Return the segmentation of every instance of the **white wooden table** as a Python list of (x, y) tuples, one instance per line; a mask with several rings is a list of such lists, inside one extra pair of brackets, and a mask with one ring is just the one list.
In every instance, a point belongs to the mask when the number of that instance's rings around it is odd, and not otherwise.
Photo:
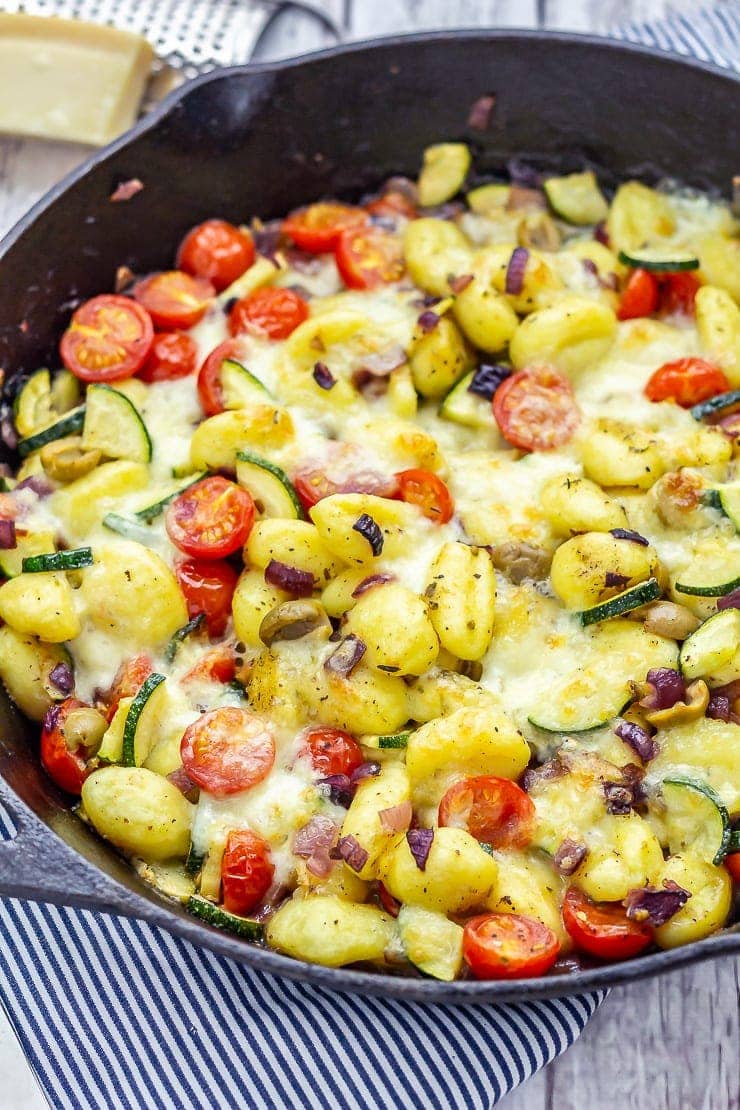
[[(569, 1052), (504, 1101), (505, 1110), (625, 1110), (737, 1110), (740, 1106), (740, 959), (707, 964), (613, 992), (579, 1041)], [(324, 4), (344, 26), (349, 37), (362, 38), (390, 32), (457, 26), (538, 26), (538, 17), (549, 28), (603, 32), (620, 19), (656, 18), (675, 9), (689, 12), (699, 6), (692, 0), (539, 0), (365, 0), (324, 0)], [(4, 231), (45, 189), (88, 154), (86, 147), (0, 139), (0, 231)], [(0, 1110), (40, 1110), (45, 1105), (4, 1016), (0, 1012)], [(257, 56), (271, 58), (299, 53), (329, 42), (313, 21), (298, 13), (283, 14), (265, 35)]]

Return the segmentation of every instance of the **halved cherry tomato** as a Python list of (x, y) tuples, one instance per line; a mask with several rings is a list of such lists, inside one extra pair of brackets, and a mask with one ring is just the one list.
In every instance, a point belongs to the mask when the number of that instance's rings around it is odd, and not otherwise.
[(229, 329), (232, 335), (251, 331), (274, 340), (285, 339), (303, 322), (308, 318), (309, 311), (307, 302), (295, 292), (286, 288), (267, 287), (256, 290), (235, 303), (229, 315)]
[(179, 379), (192, 373), (196, 369), (197, 355), (197, 346), (191, 336), (181, 331), (173, 331), (155, 334), (150, 353), (144, 366), (138, 374), (141, 379), (149, 383), (167, 380)]
[(694, 315), (695, 307), (695, 296), (701, 284), (692, 272), (675, 272), (662, 275), (660, 281), (660, 310), (665, 315), (682, 314), (687, 316)]
[(660, 292), (657, 280), (651, 272), (639, 268), (632, 271), (621, 297), (617, 313), (618, 319), (623, 321), (640, 317), (648, 316), (657, 310), (659, 302)]
[(547, 450), (562, 446), (570, 440), (580, 421), (580, 415), (568, 378), (545, 366), (522, 370), (505, 379), (495, 392), (492, 403), (494, 417), (503, 435), (511, 444), (525, 451)]
[(253, 263), (255, 256), (255, 245), (249, 233), (221, 219), (210, 219), (190, 229), (178, 248), (176, 263), (178, 268), (192, 275), (207, 279), (217, 291), (221, 291), (242, 275)]
[(732, 878), (736, 883), (740, 883), (740, 852), (736, 852), (726, 856), (724, 863)]
[(88, 771), (83, 755), (85, 749), (69, 750), (64, 735), (64, 724), (71, 710), (86, 708), (86, 703), (73, 698), (69, 698), (50, 709), (45, 717), (41, 735), (40, 752), (41, 762), (44, 768), (57, 785), (70, 794), (79, 795)]
[(248, 710), (232, 707), (222, 707), (205, 713), (186, 729), (181, 742), (180, 751), (183, 765), (190, 779), (204, 790), (218, 797), (226, 796), (246, 790), (261, 782), (271, 770), (275, 759), (275, 741), (267, 724)]
[(283, 221), (282, 230), (299, 248), (311, 253), (327, 253), (334, 250), (341, 232), (347, 228), (354, 227), (368, 222), (368, 215), (363, 209), (337, 202), (319, 202), (293, 212)]
[(383, 909), (394, 918), (398, 916), (402, 904), (391, 894), (381, 881), (377, 882), (377, 892), (379, 901)]
[(373, 289), (385, 284), (399, 281), (404, 272), (404, 266), (401, 242), (398, 237), (378, 227), (361, 226), (343, 231), (337, 241), (335, 252), (337, 266), (343, 280), (348, 287), (360, 289)]
[(270, 860), (270, 846), (263, 838), (250, 830), (236, 830), (229, 833), (221, 865), (222, 893), (222, 903), (225, 911), (239, 915), (248, 915), (258, 906), (271, 886), (274, 875), (274, 867)]
[(201, 320), (215, 294), (215, 289), (211, 283), (202, 278), (192, 276), (179, 270), (172, 270), (153, 274), (137, 282), (132, 289), (133, 296), (149, 313), (156, 327), (162, 329), (189, 329)]
[(364, 762), (364, 757), (358, 743), (351, 734), (342, 730), (325, 727), (310, 729), (305, 735), (301, 752), (309, 756), (314, 769), (323, 776), (340, 774), (349, 775)]
[(251, 530), (255, 515), (254, 502), (249, 492), (218, 474), (206, 478), (186, 489), (167, 507), (165, 523), (170, 540), (185, 554), (205, 559), (218, 559), (226, 557), (242, 547)]
[(186, 600), (190, 619), (201, 613), (205, 614), (209, 636), (216, 638), (222, 635), (230, 618), (232, 600), (238, 579), (236, 571), (225, 561), (190, 559), (176, 565), (175, 570), (177, 579)]
[(712, 363), (700, 358), (688, 357), (666, 363), (653, 373), (646, 384), (644, 392), (648, 399), (654, 402), (672, 400), (682, 407), (688, 408), (700, 402), (730, 389), (730, 383), (721, 369)]
[(454, 510), (454, 502), (448, 488), (442, 479), (433, 473), (423, 469), (409, 469), (396, 474), (401, 500), (417, 506), (428, 519), (438, 524), (447, 523), (452, 517)]
[(144, 363), (152, 345), (154, 334), (152, 319), (144, 307), (127, 297), (115, 294), (104, 294), (86, 301), (74, 312), (72, 319), (61, 340), (60, 353), (64, 365), (77, 377), (86, 382), (104, 382), (120, 380), (130, 377), (138, 371)]
[(224, 360), (231, 359), (239, 360), (242, 355), (243, 347), (243, 341), (234, 338), (226, 340), (217, 346), (205, 359), (199, 371), (197, 383), (198, 396), (202, 407), (208, 416), (216, 415), (224, 410), (223, 396), (220, 379), (222, 365)]
[(134, 697), (153, 669), (151, 660), (147, 654), (142, 653), (125, 660), (118, 668), (111, 687), (102, 697), (102, 701), (107, 707), (106, 715), (109, 723), (112, 719), (122, 698)]
[(396, 477), (383, 474), (366, 465), (362, 453), (351, 444), (329, 443), (325, 459), (305, 463), (293, 474), (293, 484), (306, 512), (323, 498), (339, 493), (365, 493), (388, 498), (394, 498), (399, 491)]
[(516, 979), (537, 977), (546, 973), (555, 962), (561, 945), (554, 931), (540, 921), (516, 913), (493, 913), (480, 915), (469, 920), (464, 926), (463, 939), (463, 956), (477, 979)]
[(604, 960), (619, 960), (634, 956), (645, 949), (653, 940), (653, 931), (649, 925), (629, 919), (624, 908), (617, 903), (593, 903), (583, 892), (571, 886), (566, 893), (563, 903), (563, 922), (576, 947), (585, 952)]
[(233, 648), (230, 644), (220, 644), (209, 651), (199, 659), (197, 663), (184, 675), (181, 681), (185, 684), (195, 681), (215, 682), (225, 684), (234, 680), (236, 672), (236, 661)]
[(535, 807), (530, 797), (514, 781), (489, 775), (469, 778), (456, 783), (446, 791), (440, 803), (438, 819), (440, 825), (465, 829), (479, 841), (490, 844), (493, 848), (523, 848), (531, 841), (535, 822)]
[(365, 209), (371, 216), (392, 217), (402, 216), (407, 219), (416, 219), (418, 212), (412, 201), (398, 191), (390, 191), (365, 205)]

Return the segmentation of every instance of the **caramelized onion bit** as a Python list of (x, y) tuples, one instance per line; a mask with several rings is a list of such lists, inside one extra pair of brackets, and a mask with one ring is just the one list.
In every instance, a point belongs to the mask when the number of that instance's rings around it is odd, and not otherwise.
[(16, 548), (17, 544), (15, 524), (13, 520), (5, 519), (0, 519), (0, 549), (4, 550), (8, 550)]
[(367, 513), (363, 513), (352, 526), (352, 530), (356, 531), (366, 539), (371, 548), (372, 552), (375, 557), (379, 556), (382, 552), (384, 544), (384, 539), (382, 531), (380, 527), (374, 519)]
[(500, 364), (489, 364), (483, 363), (478, 366), (468, 387), (468, 391), (482, 397), (487, 400), (491, 400), (498, 388), (506, 378), (511, 375), (511, 367)]
[(425, 870), (427, 861), (434, 837), (434, 830), (431, 828), (416, 828), (407, 830), (406, 838), (410, 851), (415, 861), (417, 866), (421, 871)]
[(312, 594), (314, 580), (311, 572), (301, 570), (273, 559), (272, 558), (265, 569), (264, 576), (266, 582), (296, 597), (308, 597)]
[(649, 546), (649, 540), (637, 532), (631, 530), (620, 528), (615, 528), (610, 532), (615, 538), (622, 539), (636, 543), (642, 546)]
[(630, 891), (624, 901), (627, 917), (638, 922), (646, 922), (655, 928), (663, 925), (683, 907), (691, 896), (690, 892), (684, 889), (672, 880), (665, 879), (662, 890), (650, 886)]
[(636, 723), (625, 720), (620, 720), (613, 730), (617, 736), (630, 746), (644, 763), (654, 759), (658, 752), (658, 746), (646, 730)]
[(485, 94), (476, 99), (471, 106), (468, 117), (468, 126), (471, 130), (482, 131), (488, 130), (495, 110), (496, 100), (496, 94)]
[(379, 817), (380, 823), (384, 830), (390, 832), (402, 832), (409, 828), (413, 815), (411, 802), (407, 800), (400, 804), (390, 807), (379, 812)]
[(326, 364), (318, 360), (314, 366), (312, 376), (319, 387), (325, 390), (331, 390), (336, 383), (336, 379)]
[(337, 850), (339, 855), (351, 869), (358, 873), (365, 865), (369, 857), (368, 853), (359, 843), (354, 836), (348, 835), (339, 839), (337, 846)]
[(388, 583), (395, 580), (395, 576), (388, 573), (378, 573), (364, 578), (355, 588), (352, 592), (351, 596), (356, 599), (376, 586)]
[(668, 668), (659, 668), (648, 671), (646, 683), (652, 688), (651, 692), (640, 700), (639, 705), (650, 710), (660, 710), (670, 708), (680, 701), (686, 701), (686, 688), (684, 680), (678, 671)]
[(586, 844), (565, 838), (561, 843), (553, 858), (553, 864), (560, 874), (564, 876), (570, 876), (577, 870), (588, 854), (588, 849)]
[(513, 295), (518, 295), (522, 292), (524, 279), (526, 268), (529, 258), (529, 251), (524, 247), (516, 247), (513, 251), (507, 267), (505, 281), (505, 293)]
[(350, 634), (343, 640), (329, 657), (325, 660), (324, 665), (325, 670), (346, 677), (352, 672), (365, 654), (366, 646), (362, 640), (354, 634)]

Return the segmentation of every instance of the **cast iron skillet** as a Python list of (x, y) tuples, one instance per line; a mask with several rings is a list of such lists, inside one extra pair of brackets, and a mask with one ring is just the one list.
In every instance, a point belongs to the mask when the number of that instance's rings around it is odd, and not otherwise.
[[(529, 154), (541, 168), (565, 171), (593, 164), (608, 182), (635, 174), (651, 180), (668, 174), (690, 185), (726, 192), (737, 164), (740, 81), (727, 72), (642, 49), (583, 37), (534, 33), (465, 31), (378, 40), (371, 44), (325, 51), (298, 61), (235, 68), (198, 78), (166, 100), (154, 114), (70, 175), (31, 210), (0, 245), (0, 363), (9, 378), (44, 364), (57, 365), (56, 344), (75, 301), (112, 288), (119, 264), (140, 272), (169, 266), (178, 240), (190, 226), (214, 214), (237, 222), (255, 213), (267, 218), (324, 195), (353, 196), (397, 172), (415, 173), (424, 146), (444, 138), (471, 141), (479, 172), (499, 171), (509, 156)], [(473, 1003), (555, 996), (627, 981), (713, 956), (740, 952), (740, 925), (691, 946), (574, 974), (515, 983), (439, 982), (304, 964), (238, 940), (200, 923), (141, 882), (124, 861), (70, 812), (69, 802), (44, 775), (37, 758), (37, 733), (2, 696), (0, 700), (0, 800), (14, 816), (19, 836), (0, 846), (0, 893), (41, 901), (95, 908), (144, 919), (216, 952), (258, 968), (328, 988), (441, 1003)], [(496, 93), (496, 109), (491, 130), (483, 135), (466, 128), (470, 106), (482, 93)], [(146, 188), (128, 203), (109, 203), (116, 184), (138, 176)]]

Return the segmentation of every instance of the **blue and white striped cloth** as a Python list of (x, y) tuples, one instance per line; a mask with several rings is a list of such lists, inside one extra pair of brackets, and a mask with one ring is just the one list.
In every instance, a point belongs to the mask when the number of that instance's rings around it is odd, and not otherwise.
[[(0, 998), (49, 1103), (60, 1110), (286, 1110), (297, 1108), (399, 1110), (489, 1110), (507, 1093), (572, 1044), (602, 1000), (605, 992), (523, 1005), (453, 1008), (339, 995), (255, 972), (140, 922), (107, 915), (10, 900), (0, 901)], [(623, 25), (615, 35), (733, 67), (740, 61), (740, 5), (734, 0), (718, 8), (660, 23)], [(12, 826), (0, 812), (0, 838), (12, 835)]]

